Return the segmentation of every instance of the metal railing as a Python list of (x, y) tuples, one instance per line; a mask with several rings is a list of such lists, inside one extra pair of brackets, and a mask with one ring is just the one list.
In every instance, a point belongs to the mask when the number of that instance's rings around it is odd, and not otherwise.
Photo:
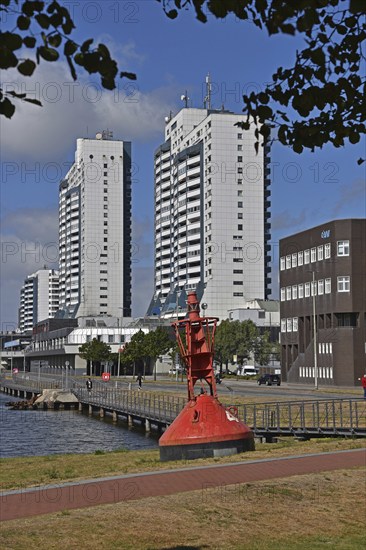
[[(258, 435), (301, 435), (309, 437), (352, 435), (366, 436), (366, 400), (358, 398), (350, 399), (312, 400), (260, 403), (251, 403), (232, 406), (231, 410)], [(67, 382), (68, 388), (74, 393), (81, 403), (109, 411), (167, 424), (171, 423), (187, 403), (185, 398), (172, 395), (164, 395), (149, 391), (138, 391), (130, 389), (131, 385), (126, 382), (118, 382), (114, 386), (101, 382), (93, 381), (93, 388), (91, 392), (86, 389), (84, 380), (69, 378)], [(60, 377), (51, 378), (50, 376), (40, 378), (28, 376), (17, 376), (1, 380), (1, 385), (12, 389), (39, 392), (45, 389), (66, 389)]]

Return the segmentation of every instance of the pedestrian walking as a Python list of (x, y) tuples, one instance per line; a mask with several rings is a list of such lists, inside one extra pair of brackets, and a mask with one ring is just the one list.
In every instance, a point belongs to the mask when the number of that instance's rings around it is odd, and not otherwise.
[(142, 378), (141, 374), (138, 374), (137, 379), (138, 385), (138, 389), (140, 392), (142, 385)]
[(362, 377), (361, 380), (361, 384), (363, 388), (364, 392), (364, 399), (366, 399), (366, 371), (365, 373)]
[(91, 392), (93, 384), (91, 379), (89, 378), (91, 377), (89, 377), (86, 382), (86, 386), (89, 393)]

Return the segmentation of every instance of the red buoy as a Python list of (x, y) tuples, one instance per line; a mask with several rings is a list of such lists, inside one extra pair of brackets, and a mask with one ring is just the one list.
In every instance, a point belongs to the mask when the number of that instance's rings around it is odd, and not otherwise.
[[(200, 309), (196, 294), (192, 292), (188, 296), (187, 304), (188, 308), (188, 317), (173, 324), (181, 354), (185, 362), (187, 371), (188, 403), (159, 440), (160, 454), (160, 460), (164, 461), (169, 460), (190, 459), (206, 457), (224, 456), (254, 449), (254, 440), (253, 433), (244, 423), (239, 420), (235, 407), (224, 407), (218, 400), (213, 364), (215, 332), (218, 318), (212, 317), (200, 317)], [(201, 389), (199, 394), (195, 396), (194, 387), (199, 380), (201, 384)]]

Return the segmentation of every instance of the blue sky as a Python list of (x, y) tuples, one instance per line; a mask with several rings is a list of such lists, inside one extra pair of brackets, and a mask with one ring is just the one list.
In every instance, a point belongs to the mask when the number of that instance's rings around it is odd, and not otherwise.
[[(64, 63), (51, 64), (42, 63), (31, 79), (21, 79), (15, 71), (2, 74), (2, 82), (42, 100), (43, 109), (22, 103), (11, 121), (0, 120), (2, 173), (1, 196), (1, 235), (2, 241), (1, 284), (1, 321), (3, 331), (16, 326), (20, 287), (25, 277), (43, 265), (56, 266), (58, 183), (73, 160), (76, 138), (94, 136), (96, 132), (107, 128), (113, 130), (115, 138), (133, 141), (133, 313), (138, 316), (144, 313), (153, 290), (153, 151), (163, 141), (164, 117), (171, 111), (175, 114), (181, 107), (180, 95), (187, 90), (193, 106), (202, 106), (205, 75), (210, 72), (213, 84), (213, 108), (222, 106), (241, 113), (243, 93), (262, 89), (278, 66), (290, 66), (302, 41), (298, 38), (278, 36), (270, 38), (249, 24), (230, 18), (224, 21), (211, 20), (204, 25), (195, 20), (193, 12), (183, 13), (173, 22), (165, 16), (160, 5), (152, 0), (91, 2), (86, 1), (64, 2), (73, 11), (77, 30), (73, 39), (80, 40), (92, 37), (107, 44), (123, 70), (137, 72), (137, 82), (120, 81), (116, 92), (103, 91), (97, 79), (80, 74), (78, 82), (74, 84)], [(365, 154), (365, 141), (357, 145), (336, 150), (327, 146), (320, 152), (298, 155), (274, 143), (272, 150), (272, 204), (274, 283), (276, 288), (276, 267), (278, 259), (278, 240), (284, 236), (333, 219), (366, 216), (365, 164), (358, 167), (356, 160)], [(10, 20), (1, 25), (12, 27)]]

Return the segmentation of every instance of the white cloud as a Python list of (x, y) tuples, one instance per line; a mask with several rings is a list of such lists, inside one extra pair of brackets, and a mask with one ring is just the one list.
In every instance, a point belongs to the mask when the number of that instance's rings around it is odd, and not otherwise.
[(113, 91), (104, 90), (98, 81), (82, 77), (73, 83), (66, 63), (60, 62), (56, 64), (42, 64), (37, 68), (34, 78), (28, 79), (16, 74), (12, 80), (10, 71), (6, 72), (8, 80), (2, 83), (5, 89), (13, 89), (17, 92), (28, 92), (28, 97), (38, 99), (42, 102), (43, 108), (16, 100), (16, 111), (11, 121), (2, 117), (1, 126), (2, 158), (13, 159), (31, 158), (40, 161), (57, 161), (65, 158), (65, 154), (75, 142), (77, 137), (93, 137), (98, 130), (107, 129), (113, 130), (115, 138), (136, 141), (146, 141), (158, 138), (162, 132), (164, 117), (172, 106), (177, 91), (171, 86), (154, 90), (146, 93), (140, 90), (138, 82), (123, 79), (118, 81), (118, 88)]
[(1, 239), (1, 321), (3, 329), (11, 323), (17, 323), (17, 313), (19, 305), (20, 291), (26, 277), (36, 271), (42, 269), (45, 265), (49, 268), (58, 268), (58, 215), (56, 209), (21, 209), (15, 213), (3, 218), (1, 222), (2, 233)]

